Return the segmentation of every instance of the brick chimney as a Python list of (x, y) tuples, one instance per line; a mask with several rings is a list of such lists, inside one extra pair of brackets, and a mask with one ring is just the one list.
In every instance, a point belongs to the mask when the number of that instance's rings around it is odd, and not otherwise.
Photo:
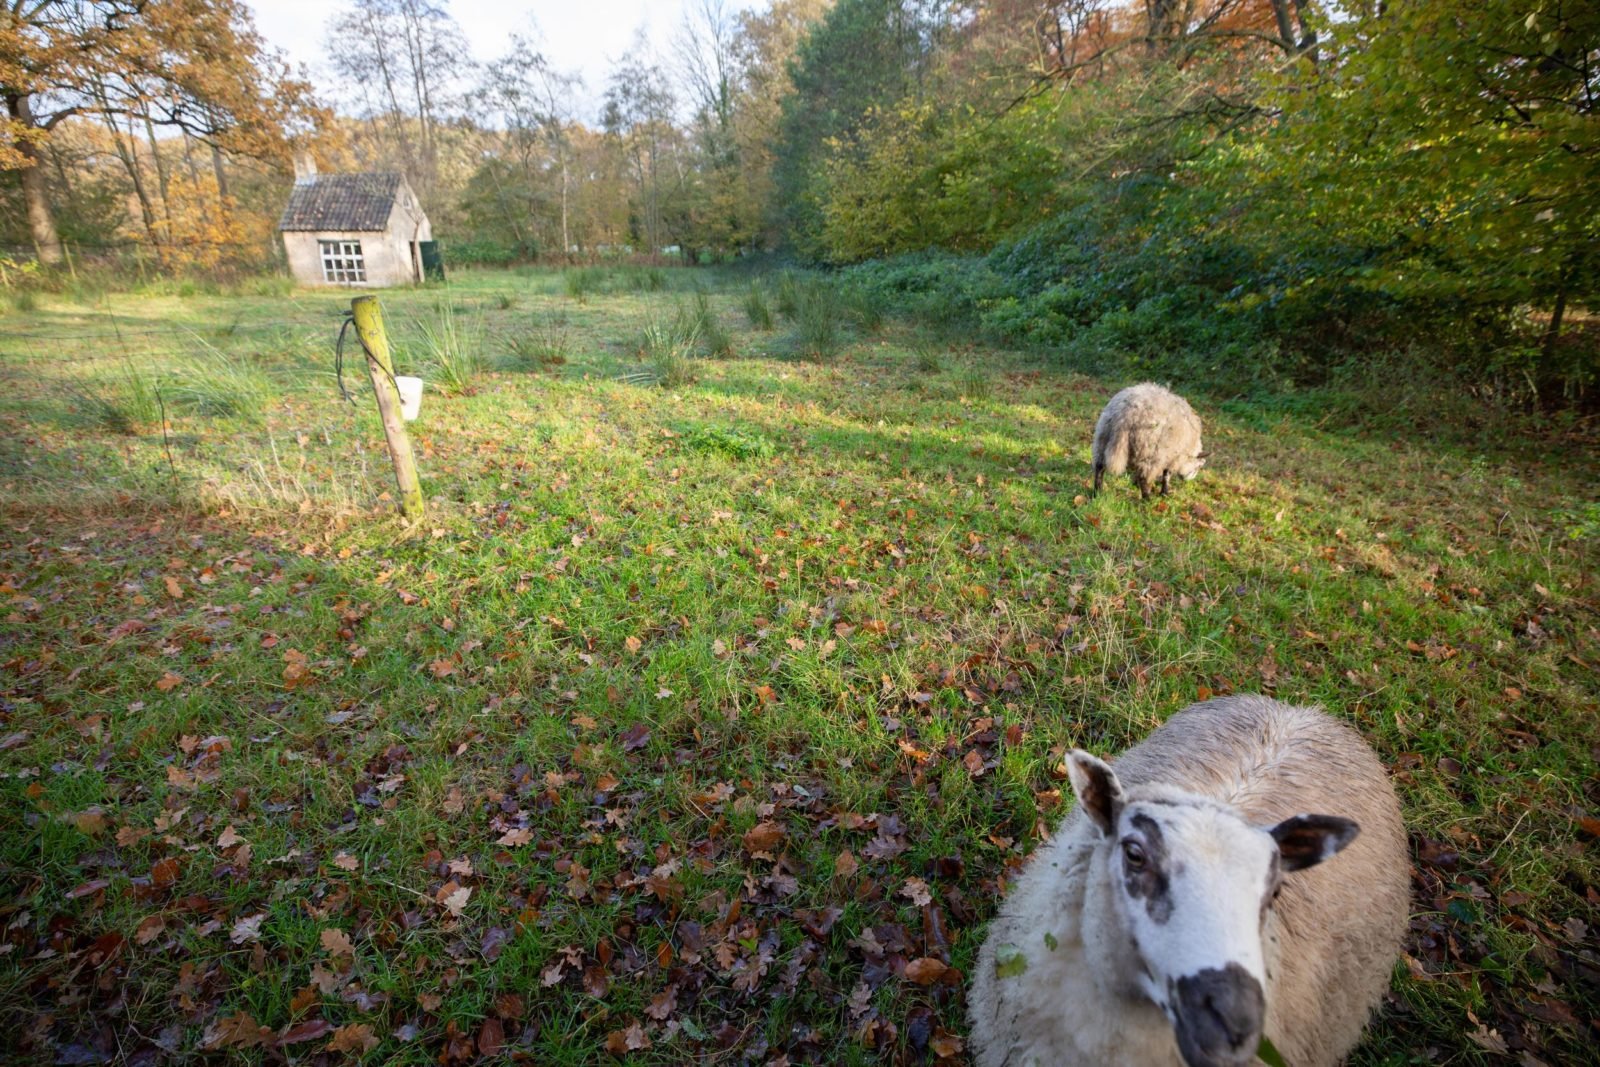
[(310, 151), (301, 149), (295, 151), (293, 159), (295, 184), (307, 184), (315, 180), (318, 172), (315, 160)]

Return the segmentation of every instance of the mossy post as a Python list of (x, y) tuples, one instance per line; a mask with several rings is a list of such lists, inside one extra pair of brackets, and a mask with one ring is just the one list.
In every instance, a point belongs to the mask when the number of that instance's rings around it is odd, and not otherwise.
[(388, 446), (394, 464), (402, 515), (409, 520), (420, 519), (425, 509), (411, 444), (401, 415), (401, 404), (396, 385), (379, 300), (373, 296), (362, 296), (352, 299), (352, 318), (358, 337), (368, 355), (367, 362)]

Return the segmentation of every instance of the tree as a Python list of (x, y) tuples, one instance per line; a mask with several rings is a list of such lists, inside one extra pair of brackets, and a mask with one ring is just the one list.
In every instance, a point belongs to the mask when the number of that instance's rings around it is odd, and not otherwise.
[[(509, 52), (485, 70), (484, 96), (491, 102), (506, 133), (502, 141), (510, 158), (491, 161), (479, 173), (495, 184), (497, 195), (502, 195), (505, 185), (494, 178), (500, 169), (510, 166), (523, 192), (524, 201), (530, 205), (543, 198), (542, 189), (553, 176), (559, 221), (559, 245), (565, 257), (571, 250), (572, 153), (571, 128), (575, 121), (570, 104), (582, 81), (578, 74), (558, 72), (530, 38), (513, 33)], [(521, 219), (508, 212), (505, 220), (522, 243)]]
[(0, 93), (6, 104), (0, 120), (0, 168), (19, 170), (32, 237), (42, 262), (59, 263), (64, 255), (49, 200), (43, 167), (48, 141), (63, 122), (78, 114), (95, 113), (144, 125), (153, 137), (155, 127), (175, 128), (222, 151), (275, 160), (286, 159), (285, 130), (320, 117), (309, 86), (291, 76), (283, 59), (268, 51), (254, 31), (246, 9), (236, 0), (30, 0), (0, 5)]
[(661, 67), (644, 55), (643, 41), (636, 42), (633, 54), (612, 71), (604, 98), (601, 126), (623, 154), (636, 192), (636, 236), (650, 255), (658, 254), (664, 243), (665, 223), (662, 200), (665, 166), (680, 162), (670, 157), (679, 135), (673, 120), (674, 98)]
[(362, 101), (363, 117), (426, 204), (434, 198), (439, 177), (441, 129), (459, 110), (460, 102), (455, 90), (474, 65), (465, 39), (446, 9), (425, 0), (354, 0), (353, 9), (334, 17), (328, 24), (328, 50), (349, 94)]
[(794, 91), (784, 98), (775, 153), (775, 182), (790, 237), (805, 254), (818, 254), (814, 239), (820, 228), (820, 209), (815, 188), (828, 141), (851, 134), (871, 108), (892, 106), (914, 95), (935, 54), (935, 45), (946, 26), (944, 5), (925, 0), (839, 0), (802, 40), (789, 69)]

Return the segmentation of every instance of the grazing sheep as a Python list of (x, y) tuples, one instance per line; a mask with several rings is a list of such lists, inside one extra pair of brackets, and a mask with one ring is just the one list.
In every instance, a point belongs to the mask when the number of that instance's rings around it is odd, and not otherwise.
[(1159, 385), (1146, 382), (1123, 389), (1112, 397), (1097, 420), (1093, 438), (1094, 491), (1098, 493), (1106, 473), (1114, 476), (1128, 470), (1145, 499), (1159, 481), (1163, 495), (1169, 492), (1172, 475), (1191, 480), (1198, 472), (1209, 454), (1201, 450), (1201, 421), (1185, 399)]
[(1295, 707), (1257, 696), (1232, 696), (1190, 706), (1110, 765), (1074, 749), (1067, 766), (1079, 807), (1036, 853), (1007, 897), (979, 954), (969, 1000), (972, 1046), (978, 1067), (1076, 1065), (1158, 1067), (1239, 1067), (1252, 1063), (1264, 1032), (1291, 1067), (1338, 1064), (1353, 1047), (1388, 983), (1408, 917), (1410, 867), (1398, 803), (1380, 762), (1354, 730), (1315, 709)]

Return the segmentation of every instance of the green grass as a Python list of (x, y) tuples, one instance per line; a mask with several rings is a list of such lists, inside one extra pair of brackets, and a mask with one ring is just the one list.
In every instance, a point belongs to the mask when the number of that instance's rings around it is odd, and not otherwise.
[[(438, 304), (433, 315), (418, 319), (414, 325), (422, 340), (416, 351), (425, 376), (447, 391), (457, 395), (472, 391), (474, 381), (487, 366), (485, 347), (485, 329), (481, 318), (459, 312), (451, 301), (445, 300)], [(497, 298), (496, 303), (502, 310), (508, 310), (510, 305), (501, 305)]]
[[(1323, 706), (1358, 726), (1393, 770), (1419, 856), (1410, 957), (1356, 1062), (1490, 1064), (1495, 1034), (1555, 1065), (1589, 1057), (1594, 901), (1596, 630), (1595, 450), (1485, 436), (1464, 452), (1413, 433), (1329, 432), (1315, 403), (1271, 412), (1196, 400), (1215, 456), (1197, 480), (1146, 506), (1124, 479), (1089, 500), (1088, 434), (1116, 386), (988, 348), (931, 349), (890, 321), (871, 338), (838, 329), (828, 360), (791, 360), (793, 339), (730, 325), (737, 359), (699, 360), (671, 292), (605, 281), (570, 299), (571, 271), (458, 272), (450, 289), (381, 293), (396, 352), (418, 355), (444, 312), (502, 339), (565, 315), (566, 358), (536, 377), (490, 363), (457, 395), (432, 389), (411, 432), (430, 512), (414, 527), (393, 516), (393, 482), (364, 371), (347, 377), (359, 403), (340, 404), (328, 357), (348, 293), (109, 293), (93, 306), (47, 295), (0, 330), (0, 552), (0, 1047), (9, 1063), (129, 1059), (166, 1041), (193, 1059), (221, 1019), (242, 1014), (275, 1032), (315, 1021), (372, 1028), (371, 1063), (432, 1063), (497, 1028), (531, 1063), (605, 1063), (607, 1037), (637, 1023), (652, 1043), (629, 1062), (670, 1064), (712, 1058), (839, 1063), (918, 1061), (917, 1034), (965, 1031), (960, 985), (920, 987), (895, 976), (900, 960), (947, 951), (900, 889), (914, 876), (930, 885), (957, 969), (969, 970), (1006, 876), (1062, 813), (1057, 768), (1066, 745), (1112, 754), (1205, 693), (1261, 691)], [(114, 394), (125, 368), (170, 381), (197, 357), (193, 336), (270, 383), (248, 409), (168, 401), (170, 433), (122, 434), (79, 413), (63, 385), (81, 381)], [(750, 281), (704, 273), (711, 307), (737, 308)], [(685, 367), (670, 389), (639, 389), (623, 376), (663, 380), (662, 354)], [(673, 1030), (645, 1012), (671, 989)], [(284, 1049), (314, 1056), (329, 1037)]]

